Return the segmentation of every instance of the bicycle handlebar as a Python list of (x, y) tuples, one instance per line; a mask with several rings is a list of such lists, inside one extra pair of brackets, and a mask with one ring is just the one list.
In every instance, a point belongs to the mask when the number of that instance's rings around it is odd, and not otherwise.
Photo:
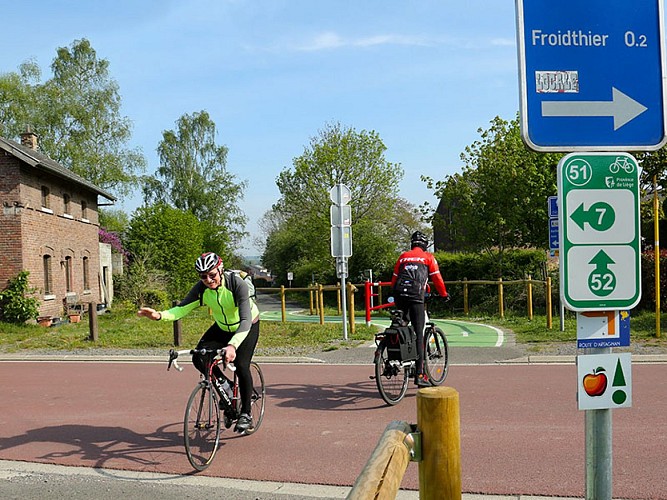
[[(226, 348), (216, 349), (201, 348), (199, 349), (194, 349), (178, 350), (170, 349), (168, 363), (167, 371), (169, 371), (173, 363), (174, 368), (180, 372), (184, 369), (178, 364), (177, 359), (180, 355), (186, 355), (184, 354), (192, 355), (199, 354), (204, 355), (210, 353), (216, 353), (215, 359), (222, 359), (224, 364), (224, 357)], [(231, 371), (235, 371), (236, 369), (233, 363), (225, 363), (225, 366), (229, 368)]]

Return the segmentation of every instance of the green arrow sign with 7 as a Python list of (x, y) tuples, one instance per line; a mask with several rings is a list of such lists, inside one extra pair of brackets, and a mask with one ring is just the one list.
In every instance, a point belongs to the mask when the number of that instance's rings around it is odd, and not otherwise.
[(561, 298), (568, 309), (579, 311), (620, 309), (632, 309), (641, 299), (639, 184), (639, 169), (636, 159), (627, 153), (573, 153), (562, 158), (558, 166), (559, 239), (561, 243), (560, 262)]

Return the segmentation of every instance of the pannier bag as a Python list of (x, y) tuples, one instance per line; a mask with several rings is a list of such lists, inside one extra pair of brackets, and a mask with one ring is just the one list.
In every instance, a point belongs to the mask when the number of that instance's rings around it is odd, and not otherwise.
[(387, 355), (389, 360), (412, 361), (417, 359), (416, 337), (411, 326), (397, 326), (393, 324), (385, 330), (385, 336), (387, 348)]

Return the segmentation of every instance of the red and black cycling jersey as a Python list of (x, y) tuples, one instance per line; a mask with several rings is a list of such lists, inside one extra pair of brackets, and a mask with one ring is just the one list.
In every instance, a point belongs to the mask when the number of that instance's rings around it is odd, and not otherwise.
[(423, 301), (429, 279), (433, 282), (438, 293), (443, 297), (447, 295), (446, 287), (440, 272), (438, 264), (434, 256), (428, 252), (419, 247), (415, 247), (410, 250), (403, 253), (396, 262), (393, 273), (391, 284), (392, 292), (395, 298), (399, 297), (407, 300), (418, 301)]

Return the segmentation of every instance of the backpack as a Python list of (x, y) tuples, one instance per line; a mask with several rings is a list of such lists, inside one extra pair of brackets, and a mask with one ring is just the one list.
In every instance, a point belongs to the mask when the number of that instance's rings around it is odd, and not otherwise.
[(411, 263), (406, 263), (399, 272), (394, 288), (393, 293), (394, 297), (400, 297), (404, 299), (412, 300), (423, 301), (425, 290), (424, 285), (428, 279), (428, 270), (423, 264)]
[[(256, 291), (253, 280), (252, 275), (244, 271), (238, 270), (227, 270), (223, 272), (226, 288), (234, 292), (237, 286), (233, 276), (235, 275), (242, 279), (246, 284), (248, 288), (248, 297), (254, 302), (256, 299)], [(203, 305), (203, 289), (199, 296), (200, 306)]]
[(244, 281), (245, 281), (248, 287), (248, 292), (249, 298), (256, 300), (256, 290), (254, 284), (252, 275), (244, 271), (240, 270), (228, 270), (227, 273), (233, 273), (240, 277)]

